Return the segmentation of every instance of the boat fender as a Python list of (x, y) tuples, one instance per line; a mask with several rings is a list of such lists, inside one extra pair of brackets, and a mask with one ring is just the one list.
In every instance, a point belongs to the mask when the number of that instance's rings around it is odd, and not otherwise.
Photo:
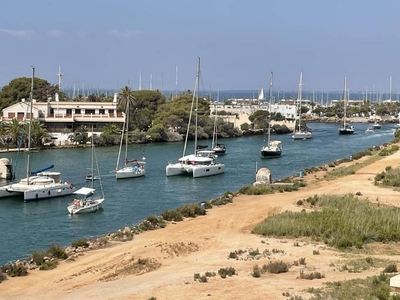
[(73, 184), (71, 182), (69, 185), (70, 190), (71, 189), (73, 188)]
[(60, 189), (58, 189), (57, 192), (60, 193), (63, 191)]

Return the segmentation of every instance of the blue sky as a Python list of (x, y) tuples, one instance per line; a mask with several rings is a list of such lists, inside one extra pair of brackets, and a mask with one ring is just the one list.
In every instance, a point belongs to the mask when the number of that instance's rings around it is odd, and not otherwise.
[(142, 89), (150, 88), (150, 76), (153, 89), (175, 90), (176, 65), (178, 68), (178, 90), (193, 89), (197, 64), (197, 56), (201, 56), (202, 68), (202, 90), (213, 89), (256, 90), (262, 87), (268, 89), (270, 71), (274, 71), (274, 88), (282, 90), (297, 90), (300, 70), (303, 70), (303, 90), (322, 90), (327, 91), (343, 89), (343, 78), (346, 72), (349, 90), (362, 90), (389, 91), (389, 76), (392, 76), (392, 92), (400, 92), (400, 69), (398, 65), (400, 44), (400, 1), (392, 0), (379, 1), (363, 0), (250, 0), (246, 1), (210, 0), (195, 1), (191, 0), (116, 0), (76, 1), (15, 0), (2, 2), (0, 13), (0, 86), (6, 85), (12, 78), (31, 75), (31, 65), (35, 66), (37, 76), (56, 84), (59, 64), (63, 72), (62, 84), (64, 88), (70, 88), (74, 85), (87, 88), (119, 88), (128, 84), (136, 90), (139, 85), (139, 73), (142, 73)]

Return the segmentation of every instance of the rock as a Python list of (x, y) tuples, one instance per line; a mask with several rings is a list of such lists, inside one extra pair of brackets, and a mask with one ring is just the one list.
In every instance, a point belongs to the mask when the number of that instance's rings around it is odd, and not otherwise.
[(269, 169), (267, 168), (261, 168), (257, 171), (256, 176), (256, 180), (255, 184), (271, 184), (272, 182), (272, 175)]

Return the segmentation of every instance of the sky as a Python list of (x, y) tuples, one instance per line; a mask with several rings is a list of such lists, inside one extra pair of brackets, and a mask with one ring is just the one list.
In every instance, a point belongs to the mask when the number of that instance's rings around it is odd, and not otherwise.
[(0, 86), (7, 85), (14, 77), (31, 77), (31, 66), (35, 67), (36, 75), (54, 84), (58, 83), (57, 73), (61, 65), (62, 88), (99, 89), (119, 89), (127, 84), (135, 90), (139, 88), (140, 76), (142, 89), (185, 90), (194, 88), (198, 57), (201, 56), (201, 77), (200, 90), (249, 90), (268, 89), (270, 72), (274, 71), (274, 90), (297, 90), (299, 83), (299, 73), (303, 71), (303, 91), (338, 91), (343, 89), (345, 75), (348, 88), (354, 91), (388, 91), (391, 76), (393, 93), (400, 92), (400, 70), (398, 66), (400, 49), (400, 1), (394, 0), (375, 1), (367, 0), (252, 0), (245, 1), (211, 0), (196, 1), (192, 0), (88, 0), (82, 1), (14, 0), (2, 2), (0, 13)]

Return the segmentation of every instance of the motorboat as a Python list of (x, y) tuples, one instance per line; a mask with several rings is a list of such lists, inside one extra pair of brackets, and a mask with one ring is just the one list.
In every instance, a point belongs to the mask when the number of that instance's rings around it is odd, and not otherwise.
[(76, 195), (73, 202), (67, 208), (70, 215), (76, 214), (89, 213), (97, 211), (101, 208), (104, 201), (104, 197), (95, 198), (94, 194), (95, 190), (91, 188), (83, 187), (74, 192), (73, 194)]

